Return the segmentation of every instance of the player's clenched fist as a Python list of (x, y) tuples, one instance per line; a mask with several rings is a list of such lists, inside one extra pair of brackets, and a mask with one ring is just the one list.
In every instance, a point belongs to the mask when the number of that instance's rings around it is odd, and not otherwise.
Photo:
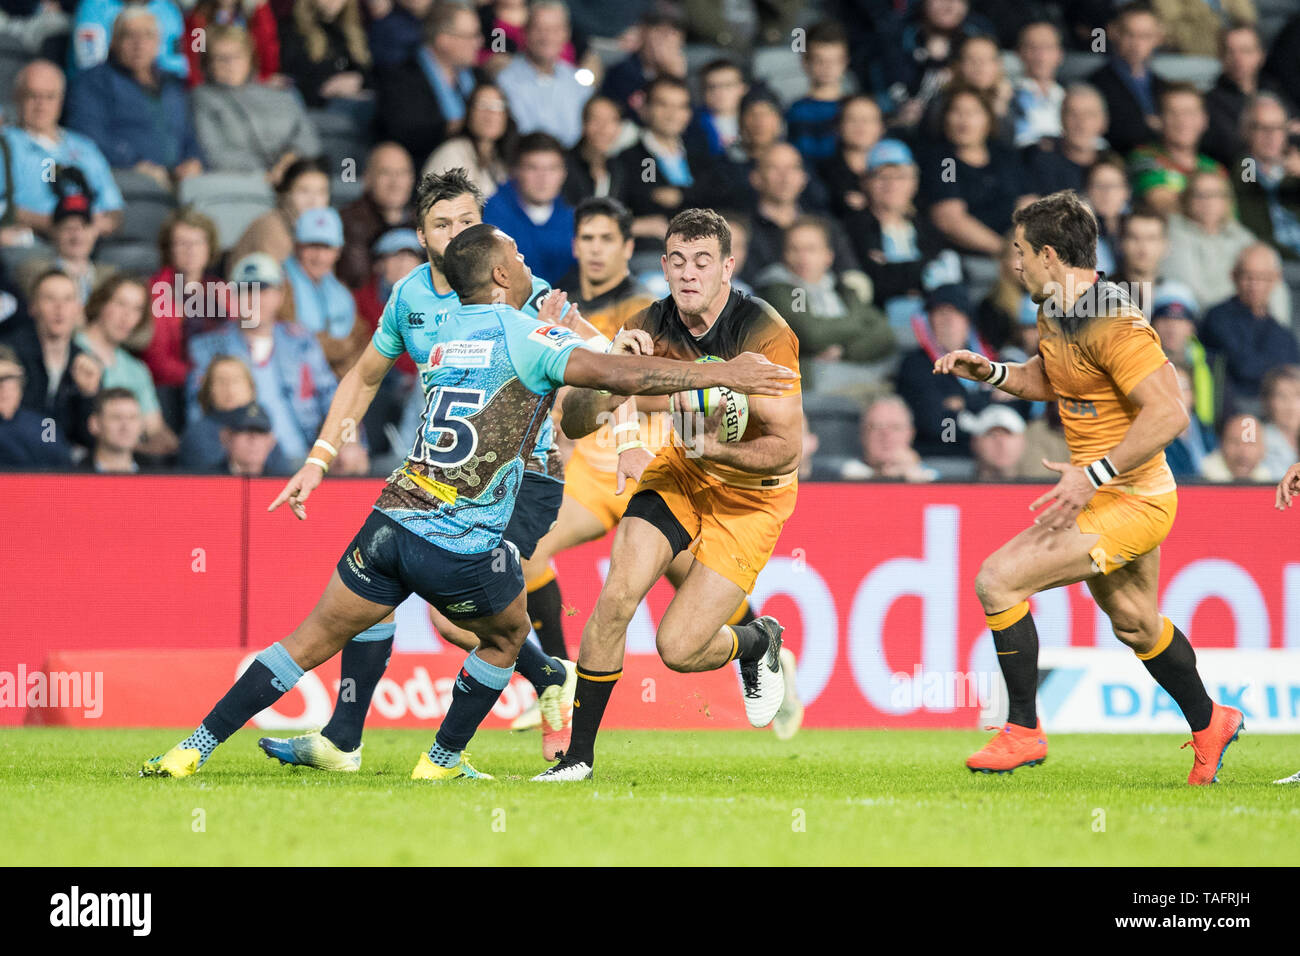
[(613, 354), (653, 355), (653, 339), (648, 333), (640, 329), (622, 329), (616, 335), (609, 350)]
[(304, 504), (311, 493), (323, 481), (324, 471), (317, 465), (310, 463), (304, 465), (287, 483), (280, 493), (267, 508), (269, 513), (286, 502), (299, 520), (306, 520)]
[(1300, 462), (1290, 467), (1276, 489), (1275, 507), (1279, 510), (1285, 510), (1291, 507), (1294, 498), (1300, 494)]
[(726, 370), (726, 381), (719, 383), (728, 388), (751, 395), (782, 395), (791, 387), (790, 383), (798, 377), (794, 371), (784, 366), (774, 364), (761, 353), (745, 352), (723, 363)]
[(957, 350), (945, 354), (935, 361), (934, 374), (952, 374), (958, 377), (974, 381), (986, 381), (992, 370), (991, 362), (983, 356), (969, 350)]

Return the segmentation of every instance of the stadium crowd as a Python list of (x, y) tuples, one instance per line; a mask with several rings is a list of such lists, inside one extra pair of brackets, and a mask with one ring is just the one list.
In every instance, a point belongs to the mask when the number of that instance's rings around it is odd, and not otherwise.
[[(733, 227), (737, 285), (772, 302), (800, 340), (807, 417), (802, 477), (829, 480), (1048, 479), (1040, 461), (1068, 458), (1056, 408), (930, 371), (936, 356), (959, 347), (1018, 362), (1037, 351), (1036, 307), (1016, 281), (1011, 213), (1034, 196), (1078, 189), (1099, 219), (1098, 268), (1128, 286), (1158, 330), (1194, 415), (1167, 455), (1180, 480), (1277, 481), (1300, 454), (1300, 10), (1292, 0), (1157, 0), (1121, 5), (1105, 0), (744, 0), (490, 1), (473, 4), (408, 0), (4, 0), (0, 17), (0, 89), (6, 92), (0, 161), (0, 468), (291, 474), (308, 452), (339, 379), (366, 347), (393, 284), (424, 260), (412, 200), (420, 174), (463, 166), (487, 196), (484, 218), (514, 236), (534, 273), (574, 295), (591, 264), (575, 256), (574, 232), (594, 197), (621, 202), (627, 250), (595, 285), (641, 296), (667, 294), (658, 261), (668, 218), (691, 205), (719, 209)], [(336, 474), (386, 474), (401, 457), (423, 403), (413, 364), (402, 361), (335, 465)]]

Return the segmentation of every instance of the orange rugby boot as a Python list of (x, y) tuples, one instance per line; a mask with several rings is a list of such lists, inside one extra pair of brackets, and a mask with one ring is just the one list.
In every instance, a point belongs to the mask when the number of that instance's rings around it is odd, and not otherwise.
[(1024, 766), (1034, 766), (1044, 762), (1047, 755), (1047, 741), (1040, 722), (1032, 729), (1009, 723), (1000, 728), (990, 727), (985, 729), (999, 731), (991, 741), (966, 760), (966, 765), (972, 772), (993, 773), (1011, 773), (1014, 769)]
[(1205, 785), (1217, 782), (1217, 772), (1221, 767), (1227, 747), (1235, 741), (1244, 727), (1244, 716), (1238, 709), (1214, 703), (1210, 723), (1204, 730), (1192, 733), (1194, 738), (1181, 746), (1192, 746), (1195, 754), (1194, 763), (1187, 782), (1191, 785)]

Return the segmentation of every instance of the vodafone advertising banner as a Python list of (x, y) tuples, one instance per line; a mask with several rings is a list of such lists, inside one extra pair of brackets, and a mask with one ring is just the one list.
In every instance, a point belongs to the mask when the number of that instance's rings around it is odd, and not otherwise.
[[(232, 680), (243, 658), (288, 633), (317, 600), (330, 571), (368, 512), (382, 481), (331, 478), (311, 497), (306, 522), (264, 510), (283, 482), (269, 479), (0, 475), (8, 535), (0, 556), (0, 723), (93, 721), (105, 726), (193, 724)], [(806, 725), (826, 727), (974, 727), (996, 710), (1001, 678), (972, 582), (984, 557), (1031, 520), (1027, 508), (1042, 486), (818, 484), (802, 486), (796, 510), (752, 596), (757, 610), (778, 616), (800, 661), (798, 689), (809, 704)], [(1300, 651), (1300, 516), (1274, 512), (1270, 488), (1181, 488), (1177, 523), (1162, 551), (1161, 606), (1205, 655), (1207, 684), (1219, 696), (1208, 662), (1224, 659), (1223, 678), (1279, 729), (1296, 729)], [(1058, 729), (1173, 730), (1140, 664), (1117, 644), (1083, 584), (1032, 599), (1047, 670), (1059, 649), (1070, 650), (1070, 668), (1085, 671), (1060, 705)], [(741, 710), (733, 672), (674, 676), (654, 658), (654, 629), (673, 593), (660, 583), (639, 610), (628, 635), (627, 677), (615, 692), (611, 726), (731, 726)], [(437, 720), (445, 703), (439, 682), (452, 676), (462, 655), (435, 639), (422, 606), (413, 600), (399, 610), (397, 652), (372, 714), (379, 724), (418, 726)], [(569, 647), (574, 651), (607, 569), (608, 540), (573, 550), (557, 559)], [(314, 723), (338, 676), (328, 668), (263, 719)], [(103, 699), (89, 707), (56, 706), (55, 689), (70, 695), (74, 671), (92, 694), (98, 674)], [(516, 679), (513, 699), (498, 704), (499, 720), (532, 692)], [(1110, 669), (1125, 662), (1123, 681), (1133, 692), (1099, 689), (1117, 682)], [(1252, 652), (1210, 655), (1206, 648)], [(76, 655), (113, 650), (136, 655)]]

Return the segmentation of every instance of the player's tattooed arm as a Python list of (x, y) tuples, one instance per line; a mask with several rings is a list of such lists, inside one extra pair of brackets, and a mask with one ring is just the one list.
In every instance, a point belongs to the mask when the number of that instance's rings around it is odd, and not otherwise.
[(1055, 401), (1057, 397), (1044, 370), (1041, 356), (1036, 355), (1024, 363), (995, 363), (983, 356), (968, 350), (957, 350), (945, 354), (935, 361), (933, 374), (950, 374), (972, 381), (987, 382), (1008, 393), (1029, 401)]
[(592, 389), (600, 389), (623, 396), (643, 394), (664, 395), (686, 390), (722, 386), (751, 395), (783, 395), (798, 376), (791, 369), (776, 365), (758, 353), (744, 353), (725, 362), (691, 363), (650, 356), (628, 356), (605, 354), (579, 348), (570, 354), (564, 374), (565, 384)]

